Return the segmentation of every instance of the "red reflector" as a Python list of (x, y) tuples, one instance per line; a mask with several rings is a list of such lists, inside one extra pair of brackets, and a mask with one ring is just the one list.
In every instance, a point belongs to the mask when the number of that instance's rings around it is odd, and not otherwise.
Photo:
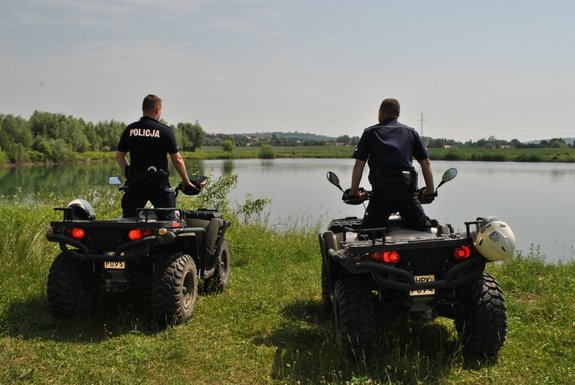
[(173, 221), (171, 225), (172, 228), (180, 228), (181, 226), (179, 222), (175, 221)]
[(394, 264), (398, 263), (398, 262), (400, 258), (399, 253), (396, 251), (385, 251), (384, 254), (384, 262)]
[(400, 256), (398, 252), (396, 251), (386, 251), (382, 252), (376, 252), (370, 253), (370, 256), (372, 260), (388, 263), (392, 264), (396, 264), (399, 262)]
[(470, 257), (471, 255), (471, 250), (469, 246), (460, 246), (454, 250), (453, 255), (455, 259), (465, 259)]
[(76, 238), (77, 239), (83, 239), (85, 236), (85, 232), (83, 229), (79, 228), (73, 228), (71, 232), (72, 237)]
[(133, 241), (134, 240), (138, 240), (142, 238), (143, 237), (142, 232), (140, 229), (133, 229), (128, 232), (128, 238)]

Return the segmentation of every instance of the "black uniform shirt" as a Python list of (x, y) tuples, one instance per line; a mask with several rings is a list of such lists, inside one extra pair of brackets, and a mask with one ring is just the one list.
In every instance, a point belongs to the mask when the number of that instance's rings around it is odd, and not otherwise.
[(130, 166), (134, 172), (145, 172), (150, 166), (154, 166), (159, 169), (168, 170), (168, 165), (167, 154), (173, 154), (179, 151), (177, 145), (175, 136), (170, 127), (163, 124), (152, 118), (144, 116), (138, 121), (127, 126), (123, 132), (117, 147), (118, 151), (130, 153)]
[(397, 119), (388, 119), (383, 122), (365, 129), (353, 154), (353, 158), (360, 160), (367, 161), (371, 170), (410, 170), (412, 167), (412, 157), (419, 161), (429, 157), (429, 155), (418, 134), (414, 129), (397, 121)]

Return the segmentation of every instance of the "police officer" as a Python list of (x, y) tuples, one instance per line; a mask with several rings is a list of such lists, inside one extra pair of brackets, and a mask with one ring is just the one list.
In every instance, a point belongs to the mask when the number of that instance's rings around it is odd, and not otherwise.
[(369, 164), (369, 180), (372, 185), (372, 194), (363, 221), (363, 228), (374, 228), (385, 227), (388, 219), (391, 214), (398, 211), (403, 219), (415, 230), (430, 231), (431, 224), (423, 209), (419, 200), (414, 193), (417, 187), (417, 175), (412, 165), (412, 158), (416, 159), (420, 164), (426, 185), (423, 195), (425, 200), (431, 201), (435, 195), (432, 171), (428, 152), (416, 131), (410, 127), (398, 122), (400, 111), (400, 103), (395, 99), (384, 99), (380, 106), (378, 124), (365, 129), (353, 154), (356, 159), (352, 173), (351, 187), (348, 196), (353, 197), (360, 197), (359, 187), (365, 164)]
[[(140, 120), (127, 126), (122, 134), (117, 147), (116, 160), (124, 172), (127, 179), (127, 188), (122, 199), (123, 217), (137, 216), (137, 208), (143, 208), (149, 200), (155, 208), (175, 208), (175, 193), (170, 187), (167, 157), (168, 153), (175, 168), (181, 177), (186, 188), (194, 188), (188, 177), (184, 160), (180, 155), (175, 136), (170, 127), (159, 122), (162, 108), (162, 100), (157, 96), (149, 94), (144, 98), (142, 106), (143, 115)], [(174, 211), (157, 211), (158, 219), (175, 219)]]

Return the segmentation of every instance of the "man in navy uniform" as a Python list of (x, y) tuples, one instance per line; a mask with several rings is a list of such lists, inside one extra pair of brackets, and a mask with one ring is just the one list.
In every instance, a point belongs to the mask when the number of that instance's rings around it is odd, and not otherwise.
[[(187, 174), (185, 163), (179, 152), (175, 136), (170, 127), (159, 122), (162, 109), (162, 101), (159, 97), (150, 94), (144, 98), (142, 106), (143, 115), (139, 121), (132, 123), (125, 128), (118, 143), (116, 154), (116, 160), (123, 170), (127, 179), (127, 188), (122, 199), (123, 217), (130, 217), (136, 216), (138, 208), (143, 208), (149, 200), (155, 208), (175, 208), (175, 194), (169, 183), (168, 155), (186, 187), (191, 188), (195, 187), (190, 181)], [(174, 211), (157, 211), (158, 219), (166, 219), (171, 220), (175, 218)]]
[(351, 186), (348, 196), (353, 197), (360, 197), (359, 187), (365, 164), (369, 164), (369, 180), (372, 186), (372, 193), (362, 224), (362, 228), (374, 228), (385, 227), (391, 214), (397, 211), (413, 230), (430, 231), (431, 224), (423, 209), (419, 200), (414, 194), (417, 186), (417, 175), (412, 165), (412, 159), (415, 158), (420, 164), (426, 185), (423, 195), (425, 200), (433, 200), (434, 194), (434, 183), (431, 165), (428, 152), (416, 131), (410, 127), (398, 122), (400, 111), (400, 103), (395, 99), (384, 99), (380, 106), (378, 118), (379, 123), (364, 130), (353, 155), (356, 160), (353, 168)]

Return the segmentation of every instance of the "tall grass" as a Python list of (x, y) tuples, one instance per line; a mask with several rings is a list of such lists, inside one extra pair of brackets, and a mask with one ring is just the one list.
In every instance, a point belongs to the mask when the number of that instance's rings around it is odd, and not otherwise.
[[(509, 321), (509, 337), (496, 363), (476, 362), (463, 357), (451, 320), (439, 319), (429, 324), (417, 324), (400, 320), (386, 324), (378, 336), (379, 346), (374, 361), (355, 363), (343, 357), (332, 341), (329, 316), (323, 312), (320, 296), (320, 254), (317, 242), (318, 224), (293, 221), (299, 225), (276, 232), (248, 215), (248, 208), (238, 217), (239, 208), (229, 206), (227, 214), (233, 221), (228, 234), (232, 256), (232, 276), (230, 285), (224, 293), (200, 297), (194, 318), (183, 325), (165, 329), (153, 321), (146, 296), (136, 291), (119, 295), (104, 294), (96, 308), (65, 322), (56, 322), (48, 312), (45, 290), (47, 273), (58, 248), (44, 239), (44, 229), (51, 219), (60, 219), (51, 207), (66, 204), (67, 199), (52, 196), (34, 205), (18, 202), (0, 209), (0, 384), (433, 384), (575, 384), (575, 266), (572, 262), (550, 265), (535, 251), (526, 256), (518, 255), (502, 264), (489, 265), (489, 271), (500, 281), (506, 296)], [(119, 216), (119, 204), (103, 191), (96, 196), (84, 195), (96, 201), (97, 216)], [(184, 204), (193, 205), (195, 199), (190, 199)]]

